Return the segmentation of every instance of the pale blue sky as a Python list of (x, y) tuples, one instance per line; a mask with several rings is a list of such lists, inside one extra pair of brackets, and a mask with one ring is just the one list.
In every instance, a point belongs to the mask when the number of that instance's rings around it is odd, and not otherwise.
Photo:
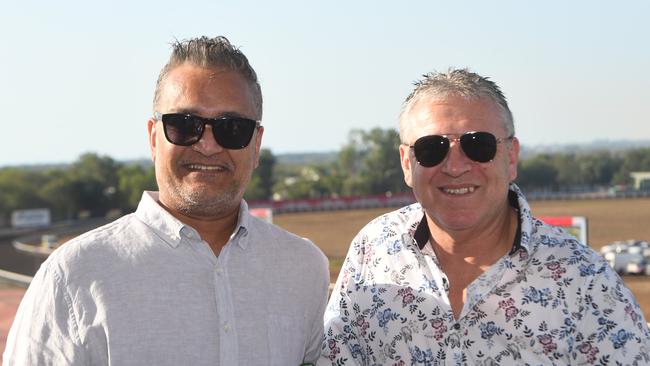
[(146, 130), (155, 80), (168, 55), (170, 41), (202, 35), (225, 35), (246, 53), (260, 78), (264, 97), (264, 145), (276, 153), (338, 150), (346, 141), (351, 128), (396, 127), (399, 106), (421, 74), (454, 66), (467, 67), (496, 81), (504, 90), (514, 114), (517, 133), (523, 145), (587, 142), (602, 139), (650, 139), (648, 109), (650, 102), (650, 1), (368, 1), (148, 1), (7, 1), (0, 5), (0, 95), (1, 122), (0, 166), (30, 163), (72, 162), (82, 153), (92, 151), (121, 160), (149, 157)]

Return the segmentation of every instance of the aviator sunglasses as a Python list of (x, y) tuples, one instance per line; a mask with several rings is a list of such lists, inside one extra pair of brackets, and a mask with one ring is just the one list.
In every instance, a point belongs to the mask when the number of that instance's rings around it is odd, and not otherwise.
[(205, 130), (205, 125), (211, 125), (212, 133), (217, 143), (224, 148), (229, 149), (242, 149), (248, 146), (252, 138), (255, 129), (260, 127), (260, 122), (246, 118), (238, 117), (205, 118), (189, 114), (176, 113), (162, 114), (156, 112), (154, 115), (155, 119), (162, 121), (165, 137), (170, 143), (181, 146), (191, 146), (200, 140)]
[(461, 149), (468, 158), (476, 162), (485, 163), (490, 161), (495, 157), (497, 149), (497, 144), (512, 139), (512, 135), (505, 138), (497, 138), (492, 134), (488, 132), (478, 132), (474, 131), (465, 133), (456, 138), (450, 138), (446, 135), (430, 135), (421, 137), (416, 140), (414, 144), (409, 146), (414, 152), (415, 157), (419, 164), (424, 167), (432, 167), (441, 163), (447, 155), (449, 150), (451, 141), (460, 142)]

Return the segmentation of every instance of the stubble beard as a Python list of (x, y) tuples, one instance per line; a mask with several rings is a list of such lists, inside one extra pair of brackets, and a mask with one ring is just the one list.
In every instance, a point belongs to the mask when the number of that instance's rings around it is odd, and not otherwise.
[(213, 190), (202, 187), (186, 187), (181, 185), (177, 185), (166, 183), (169, 200), (172, 201), (166, 204), (172, 206), (172, 208), (185, 216), (199, 218), (213, 218), (226, 216), (231, 213), (239, 207), (243, 193), (239, 183), (234, 181), (219, 190)]

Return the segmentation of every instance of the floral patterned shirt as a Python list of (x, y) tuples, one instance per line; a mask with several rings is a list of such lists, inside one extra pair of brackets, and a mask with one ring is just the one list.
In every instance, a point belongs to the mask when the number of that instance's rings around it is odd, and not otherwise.
[(511, 252), (505, 255), (468, 286), (466, 300), (458, 319), (454, 317), (447, 293), (448, 283), (433, 251), (420, 248), (429, 238), (419, 245), (417, 232), (424, 215), (423, 210), (417, 203), (384, 215), (370, 222), (353, 240), (325, 314), (325, 338), (319, 365), (603, 365), (650, 365), (650, 332), (638, 304), (630, 291), (602, 257), (559, 228), (550, 226), (531, 216), (530, 209), (518, 186), (510, 186), (511, 202), (518, 207), (520, 232)]

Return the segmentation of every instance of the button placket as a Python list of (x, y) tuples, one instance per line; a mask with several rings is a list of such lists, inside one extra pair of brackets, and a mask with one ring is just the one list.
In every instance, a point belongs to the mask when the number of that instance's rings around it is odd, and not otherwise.
[(221, 326), (220, 337), (220, 350), (222, 350), (221, 356), (222, 364), (236, 364), (238, 357), (238, 352), (236, 330), (236, 325), (232, 300), (232, 296), (226, 266), (229, 254), (229, 247), (225, 246), (218, 257), (214, 257), (215, 263), (213, 269), (215, 292), (217, 308)]

